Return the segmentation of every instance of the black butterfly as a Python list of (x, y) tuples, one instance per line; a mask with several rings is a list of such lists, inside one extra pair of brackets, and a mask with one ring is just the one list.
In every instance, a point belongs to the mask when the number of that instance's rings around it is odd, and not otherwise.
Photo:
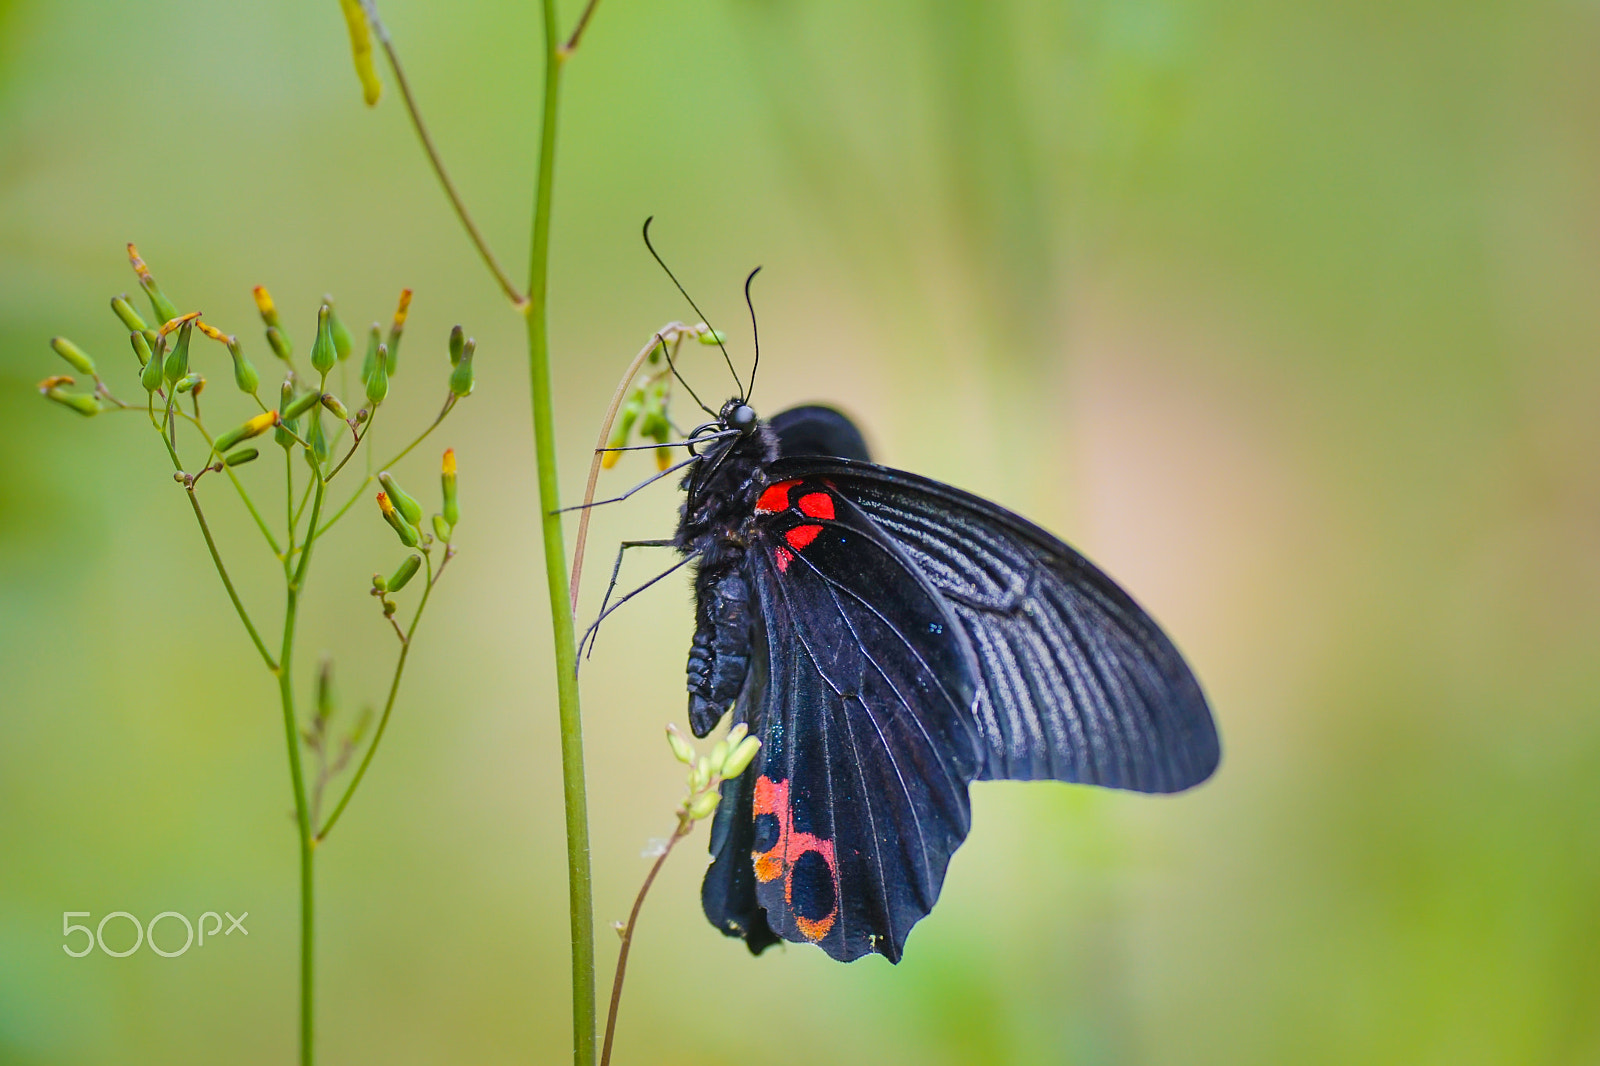
[(813, 943), (842, 962), (875, 952), (898, 962), (910, 929), (936, 902), (950, 857), (970, 829), (968, 783), (985, 779), (1049, 779), (1149, 792), (1177, 792), (1207, 779), (1220, 759), (1217, 733), (1200, 687), (1170, 640), (1128, 595), (1068, 545), (1011, 512), (951, 486), (871, 463), (861, 434), (847, 418), (828, 407), (795, 407), (766, 423), (738, 396), (695, 434), (702, 442), (682, 483), (686, 495), (674, 545), (696, 564), (696, 630), (688, 661), (689, 715), (694, 734), (704, 737), (728, 711), (764, 743), (753, 766), (723, 786), (701, 898), (708, 920), (758, 953), (780, 939)]

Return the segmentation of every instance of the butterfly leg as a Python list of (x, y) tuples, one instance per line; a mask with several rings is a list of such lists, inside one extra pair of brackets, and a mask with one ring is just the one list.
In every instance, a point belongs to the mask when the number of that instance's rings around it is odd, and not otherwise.
[(623, 501), (649, 485), (699, 460), (703, 456), (693, 455), (688, 458), (665, 469), (650, 477), (618, 496), (611, 498), (557, 509), (552, 514), (560, 514), (578, 510), (583, 510), (597, 506)]
[(653, 540), (649, 541), (623, 542), (619, 549), (611, 580), (599, 614), (580, 639), (577, 648), (580, 660), (586, 656), (584, 649), (588, 644), (588, 655), (592, 653), (599, 626), (612, 613), (634, 597), (683, 567), (697, 556), (688, 555), (667, 569), (621, 597), (614, 603), (609, 603), (610, 596), (616, 586), (623, 555), (629, 547), (664, 547), (673, 546), (675, 542), (670, 540)]

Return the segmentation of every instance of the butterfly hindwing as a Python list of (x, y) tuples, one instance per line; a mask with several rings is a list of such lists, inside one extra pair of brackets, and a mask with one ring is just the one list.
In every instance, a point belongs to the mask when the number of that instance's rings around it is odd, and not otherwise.
[[(855, 506), (820, 482), (803, 482), (771, 489), (745, 562), (764, 627), (766, 693), (760, 719), (751, 728), (764, 742), (753, 775), (724, 791), (724, 801), (749, 802), (755, 893), (772, 932), (792, 941), (817, 943), (835, 959), (850, 960), (873, 951), (897, 961), (911, 926), (932, 909), (950, 857), (969, 827), (967, 785), (983, 765), (980, 741), (971, 710), (977, 689), (977, 671), (959, 623), (901, 550)], [(728, 815), (726, 849), (731, 853), (744, 833)], [(724, 910), (736, 894), (722, 894)]]
[(890, 537), (961, 622), (982, 675), (975, 718), (983, 739), (982, 778), (1053, 779), (1150, 792), (1175, 792), (1208, 778), (1220, 758), (1216, 730), (1201, 689), (1177, 650), (1153, 620), (1118, 586), (1074, 550), (1044, 530), (993, 503), (926, 478), (862, 462), (808, 456), (778, 460), (769, 471), (772, 478), (827, 479), (837, 497), (852, 501), (886, 537)]

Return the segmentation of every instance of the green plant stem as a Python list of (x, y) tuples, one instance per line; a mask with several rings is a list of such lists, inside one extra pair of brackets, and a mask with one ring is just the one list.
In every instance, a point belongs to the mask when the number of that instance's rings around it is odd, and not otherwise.
[(317, 844), (325, 839), (351, 799), (373, 758), (383, 736), (397, 697), (413, 638), (435, 583), (450, 559), (450, 550), (447, 544), (445, 558), (436, 574), (432, 569), (431, 560), (427, 554), (423, 556), (428, 568), (426, 584), (414, 615), (403, 637), (401, 649), (397, 660), (387, 698), (372, 739), (356, 770), (338, 802), (315, 836)]
[[(292, 681), (292, 660), (299, 599), (315, 539), (309, 537), (298, 566), (287, 573), (283, 642), (277, 672), (295, 803), (296, 819), (300, 843), (301, 938), (300, 999), (300, 1063), (304, 1066), (314, 1063), (314, 914), (315, 907), (313, 855), (316, 842), (312, 830), (301, 755)], [(325, 486), (318, 471), (313, 474), (315, 484), (310, 527), (314, 530), (325, 496)]]
[[(404, 448), (379, 468), (383, 470), (390, 469), (424, 441), (442, 422), (454, 408), (456, 400), (453, 393), (435, 420)], [(334, 514), (323, 527), (315, 531), (315, 536), (321, 537), (339, 521), (359, 499), (374, 479), (376, 474), (369, 472), (351, 496)], [(370, 447), (367, 455), (370, 463)]]
[(555, 0), (542, 0), (544, 43), (544, 93), (538, 168), (530, 249), (528, 301), (523, 307), (527, 325), (531, 402), (542, 531), (557, 681), (568, 865), (574, 1060), (577, 1066), (591, 1066), (595, 1061), (595, 993), (591, 864), (590, 859), (581, 713), (576, 668), (576, 649), (559, 503), (548, 334), (548, 281), (552, 191), (561, 70), (568, 53), (561, 50), (556, 23)]

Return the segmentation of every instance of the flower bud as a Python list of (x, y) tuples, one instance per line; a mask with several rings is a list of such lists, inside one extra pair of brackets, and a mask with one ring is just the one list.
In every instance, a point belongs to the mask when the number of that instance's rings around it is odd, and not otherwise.
[(255, 460), (260, 454), (257, 448), (252, 447), (237, 450), (229, 453), (224, 460), (225, 465), (229, 467), (235, 467), (243, 465)]
[(335, 714), (337, 700), (333, 684), (333, 667), (331, 659), (324, 658), (320, 664), (316, 682), (315, 695), (316, 701), (315, 720), (319, 729)]
[(459, 364), (462, 357), (465, 339), (464, 328), (458, 324), (453, 327), (449, 336), (448, 346), (450, 362), (453, 367)]
[(181, 394), (193, 391), (197, 393), (203, 388), (205, 378), (197, 373), (188, 373), (174, 384), (174, 392)]
[(451, 538), (452, 531), (450, 526), (439, 513), (431, 516), (431, 524), (437, 539), (444, 542), (448, 542)]
[(395, 530), (404, 545), (409, 548), (416, 548), (420, 541), (420, 534), (398, 512), (386, 493), (381, 492), (376, 495), (382, 516)]
[(151, 347), (143, 332), (134, 330), (130, 335), (130, 343), (142, 368), (148, 364), (151, 356)]
[(372, 577), (372, 586), (375, 593), (382, 593), (388, 591), (388, 586), (387, 579), (379, 573), (374, 573)]
[(282, 417), (287, 422), (295, 419), (317, 405), (321, 401), (322, 395), (318, 390), (312, 389), (298, 395), (282, 406)]
[(56, 387), (51, 387), (42, 390), (43, 395), (48, 399), (64, 406), (86, 417), (92, 417), (101, 411), (100, 403), (93, 395), (78, 393), (68, 393)]
[(696, 795), (690, 802), (687, 808), (687, 812), (690, 818), (695, 821), (702, 820), (714, 813), (720, 801), (720, 793), (716, 791), (707, 791)]
[(193, 319), (183, 322), (178, 331), (178, 336), (171, 352), (165, 359), (164, 374), (168, 383), (173, 385), (188, 372), (188, 361), (189, 347), (193, 329)]
[(725, 738), (716, 742), (713, 746), (708, 758), (712, 774), (716, 776), (721, 776), (721, 771), (729, 753), (729, 744)]
[(293, 416), (287, 413), (295, 397), (295, 377), (292, 371), (287, 373), (280, 387), (280, 411), (285, 412), (278, 420), (278, 428), (274, 434), (275, 442), (286, 449), (296, 442), (293, 434), (298, 430), (293, 420)]
[(692, 765), (687, 778), (689, 790), (696, 793), (700, 792), (708, 787), (712, 774), (709, 758), (702, 756)]
[(276, 356), (286, 362), (291, 361), (293, 352), (292, 345), (279, 326), (268, 326), (265, 333), (269, 346)]
[(337, 363), (337, 353), (333, 340), (330, 321), (332, 309), (325, 303), (319, 308), (316, 335), (310, 354), (311, 365), (317, 372), (325, 377)]
[(142, 332), (148, 328), (146, 324), (128, 301), (126, 294), (112, 298), (111, 305), (113, 311), (128, 329), (135, 332)]
[(361, 380), (364, 384), (369, 381), (374, 370), (382, 337), (381, 326), (375, 321), (370, 327), (366, 351), (360, 373)]
[(459, 524), (460, 515), (457, 494), (457, 475), (456, 460), (453, 448), (444, 451), (441, 467), (441, 483), (443, 504), (442, 511), (442, 518), (452, 529)]
[(263, 286), (254, 286), (252, 293), (259, 313), (265, 325), (269, 327), (281, 327), (281, 322), (275, 304), (268, 290)]
[(312, 414), (309, 441), (311, 445), (311, 453), (318, 462), (324, 462), (329, 458), (331, 451), (323, 426), (320, 407), (316, 407)]
[(166, 341), (164, 336), (158, 336), (150, 357), (143, 369), (140, 380), (142, 386), (147, 392), (152, 393), (159, 389), (164, 378), (164, 358), (166, 347)]
[(225, 341), (233, 363), (236, 385), (241, 392), (250, 395), (256, 394), (259, 386), (259, 372), (244, 354), (236, 336), (229, 335)]
[(321, 393), (321, 404), (335, 417), (344, 422), (349, 422), (349, 413), (347, 408), (335, 395), (328, 393)]
[(737, 746), (742, 739), (748, 734), (748, 724), (740, 722), (731, 726), (727, 734), (726, 738), (730, 746)]
[(134, 245), (130, 242), (127, 246), (130, 262), (138, 277), (139, 284), (149, 300), (157, 320), (161, 322), (167, 322), (179, 316), (175, 306), (165, 295), (156, 283)]
[(65, 337), (58, 336), (51, 339), (51, 347), (78, 372), (92, 377), (97, 376), (96, 369), (92, 359), (76, 345)]
[(354, 66), (363, 90), (363, 99), (368, 107), (375, 106), (379, 99), (382, 87), (374, 61), (370, 26), (360, 0), (339, 0), (347, 23)]
[[(611, 449), (619, 449), (626, 446), (634, 426), (642, 410), (642, 390), (635, 390), (622, 407), (607, 446)], [(602, 455), (602, 468), (611, 469), (619, 462), (622, 452), (615, 450), (609, 450)]]
[(387, 370), (391, 376), (396, 372), (400, 339), (408, 316), (409, 305), (413, 296), (411, 288), (402, 289), (388, 336)]
[(726, 335), (721, 331), (711, 329), (702, 324), (702, 330), (697, 334), (697, 338), (701, 343), (709, 346), (720, 345), (726, 342)]
[(416, 575), (421, 565), (421, 557), (413, 554), (407, 557), (399, 566), (395, 572), (387, 581), (387, 590), (391, 592), (399, 592)]
[(376, 406), (386, 398), (389, 387), (388, 351), (386, 344), (378, 344), (371, 374), (366, 380), (366, 394), (369, 402)]
[(420, 525), (422, 517), (422, 508), (416, 499), (402, 489), (388, 471), (379, 472), (378, 479), (386, 491), (390, 500), (406, 520), (413, 526)]
[(449, 388), (457, 398), (464, 398), (472, 392), (475, 384), (473, 361), (475, 350), (475, 339), (469, 338), (464, 343), (462, 357), (450, 375)]
[(330, 330), (338, 361), (342, 362), (348, 359), (353, 349), (353, 343), (351, 335), (339, 316), (331, 296), (326, 294), (322, 300), (329, 307), (329, 320)]
[(268, 411), (257, 415), (241, 425), (220, 435), (215, 439), (213, 447), (217, 453), (225, 452), (244, 440), (259, 436), (277, 423), (279, 414), (275, 411)]
[(672, 753), (677, 760), (687, 765), (692, 765), (695, 758), (695, 753), (693, 748), (686, 738), (680, 733), (674, 725), (669, 724), (666, 729), (667, 740)]
[(733, 746), (722, 765), (721, 776), (725, 779), (737, 778), (749, 767), (762, 746), (760, 740), (752, 736), (745, 736)]

